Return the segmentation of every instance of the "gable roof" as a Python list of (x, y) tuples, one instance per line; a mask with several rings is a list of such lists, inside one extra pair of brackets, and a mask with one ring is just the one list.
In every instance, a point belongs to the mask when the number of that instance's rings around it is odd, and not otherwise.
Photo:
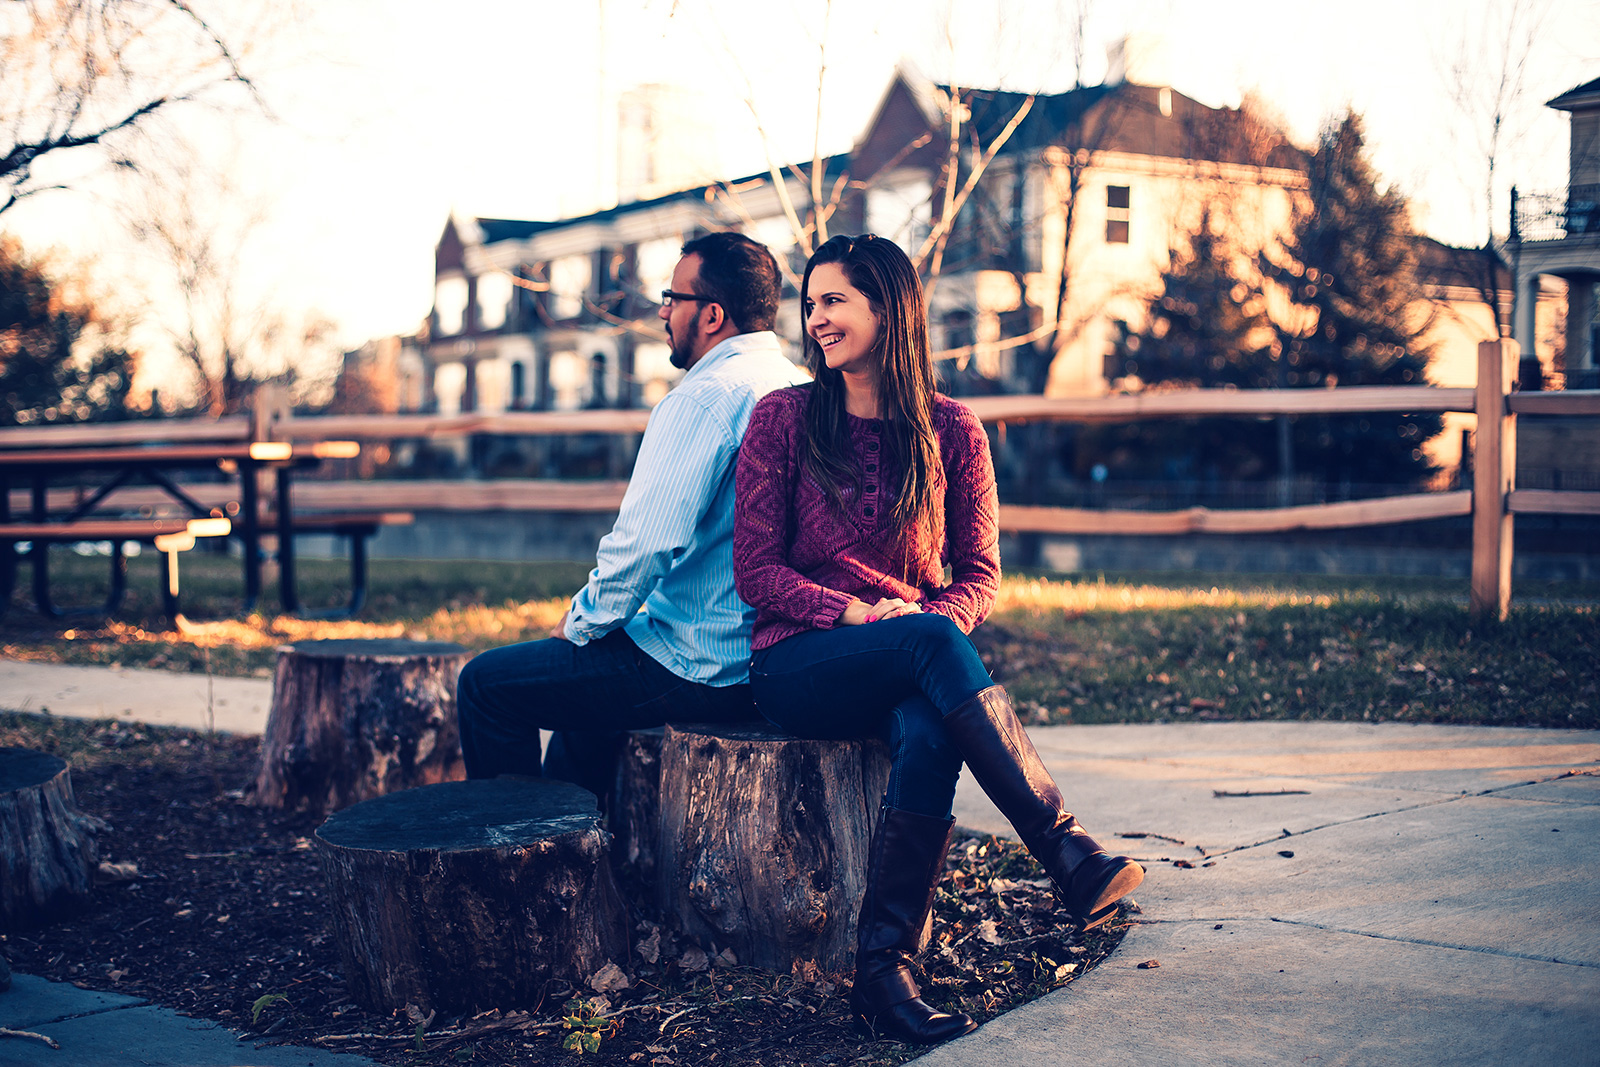
[(1569, 111), (1591, 107), (1600, 106), (1600, 77), (1571, 89), (1546, 103), (1548, 107)]

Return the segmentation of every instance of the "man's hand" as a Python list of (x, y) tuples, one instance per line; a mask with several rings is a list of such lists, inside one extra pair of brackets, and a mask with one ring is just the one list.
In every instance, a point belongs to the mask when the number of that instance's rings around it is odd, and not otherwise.
[(570, 611), (565, 611), (550, 632), (549, 637), (563, 640), (570, 640), (565, 633), (565, 628)]
[(876, 604), (869, 605), (859, 600), (854, 600), (845, 610), (840, 619), (841, 625), (858, 625), (921, 612), (920, 604), (893, 597), (880, 599)]

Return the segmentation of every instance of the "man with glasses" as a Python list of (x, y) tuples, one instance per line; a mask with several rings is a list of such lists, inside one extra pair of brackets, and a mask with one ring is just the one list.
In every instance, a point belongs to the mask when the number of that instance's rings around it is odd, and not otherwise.
[[(460, 733), (469, 778), (541, 773), (581, 784), (603, 798), (611, 791), (619, 732), (675, 722), (735, 721), (756, 718), (747, 683), (752, 612), (734, 592), (731, 550), (735, 461), (753, 405), (768, 392), (806, 380), (781, 352), (773, 327), (780, 299), (777, 263), (764, 246), (736, 233), (713, 233), (685, 244), (659, 311), (671, 344), (671, 362), (687, 373), (652, 412), (615, 525), (598, 546), (596, 566), (547, 640), (496, 648), (473, 658), (461, 672), (458, 689)], [(540, 729), (556, 731), (541, 765)]]

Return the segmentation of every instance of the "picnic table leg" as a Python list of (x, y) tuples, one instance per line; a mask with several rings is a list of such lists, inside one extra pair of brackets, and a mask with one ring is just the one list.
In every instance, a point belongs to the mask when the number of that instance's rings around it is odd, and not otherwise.
[(180, 600), (180, 586), (177, 548), (161, 552), (160, 576), (163, 611), (167, 618), (175, 623), (181, 613)]
[(277, 469), (278, 561), (279, 565), (280, 603), (286, 613), (296, 614), (300, 613), (295, 570), (293, 523), (291, 497), (292, 474), (288, 466)]
[[(28, 555), (32, 570), (32, 588), (36, 608), (40, 614), (48, 618), (60, 618), (63, 613), (52, 604), (49, 587), (49, 542), (35, 538), (31, 543)], [(41, 473), (34, 477), (31, 489), (33, 522), (40, 523), (47, 521), (48, 512), (45, 479)]]
[(377, 531), (375, 527), (350, 532), (351, 560), (351, 592), (347, 610), (350, 617), (356, 615), (364, 605), (367, 591), (367, 539)]
[[(17, 557), (15, 541), (0, 542), (0, 615), (4, 615), (9, 606), (11, 596), (14, 590), (17, 565)], [(10, 496), (11, 482), (8, 476), (0, 473), (0, 522), (10, 522)]]
[(127, 572), (124, 550), (126, 542), (112, 541), (110, 588), (105, 602), (104, 613), (109, 616), (120, 608), (125, 597)]
[(259, 523), (259, 497), (257, 480), (258, 468), (254, 462), (244, 461), (240, 463), (241, 489), (241, 503), (239, 527), (241, 534), (245, 591), (244, 613), (256, 609), (262, 590), (262, 566)]

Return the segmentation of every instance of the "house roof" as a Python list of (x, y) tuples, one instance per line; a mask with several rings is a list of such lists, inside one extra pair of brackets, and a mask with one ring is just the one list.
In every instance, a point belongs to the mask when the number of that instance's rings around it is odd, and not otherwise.
[(1600, 77), (1571, 89), (1547, 102), (1547, 106), (1561, 110), (1585, 109), (1590, 106), (1600, 106)]
[[(751, 182), (770, 179), (770, 173), (762, 172), (724, 182), (714, 182), (644, 200), (633, 201), (585, 215), (545, 221), (479, 218), (475, 219), (482, 244), (486, 245), (509, 240), (525, 240), (542, 232), (594, 223), (606, 223), (636, 212), (645, 212), (673, 202), (706, 200), (711, 190), (727, 185), (739, 187)], [(824, 173), (830, 175), (843, 170), (850, 157), (841, 155), (823, 158)], [(807, 162), (787, 168), (808, 175), (811, 164)]]
[[(1417, 281), (1425, 285), (1444, 287), (1456, 287), (1482, 291), (1487, 281), (1487, 263), (1483, 249), (1450, 246), (1424, 235), (1414, 235), (1413, 246), (1417, 256), (1416, 271)], [(1497, 288), (1508, 292), (1512, 287), (1511, 276), (1503, 258), (1496, 252), (1494, 259)]]

